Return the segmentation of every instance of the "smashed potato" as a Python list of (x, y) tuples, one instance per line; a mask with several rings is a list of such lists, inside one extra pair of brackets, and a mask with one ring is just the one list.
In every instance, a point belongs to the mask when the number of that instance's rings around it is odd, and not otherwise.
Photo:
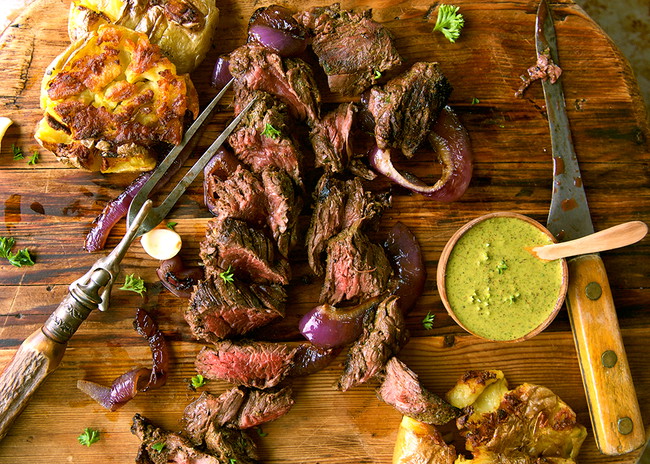
[(69, 11), (68, 30), (71, 41), (76, 41), (89, 32), (97, 29), (100, 25), (108, 23), (120, 25), (147, 35), (152, 43), (159, 45), (164, 53), (176, 66), (179, 73), (188, 73), (194, 70), (203, 60), (210, 48), (219, 17), (219, 10), (213, 0), (73, 0)]
[(54, 60), (47, 69), (41, 85), (41, 107), (44, 111), (44, 117), (38, 124), (35, 138), (45, 148), (53, 152), (59, 160), (83, 169), (102, 172), (143, 171), (151, 170), (157, 162), (157, 146), (163, 143), (174, 145), (181, 143), (186, 118), (194, 119), (198, 113), (198, 96), (188, 75), (177, 75), (175, 67), (145, 35), (120, 26), (102, 25), (97, 30), (76, 42)]
[(403, 416), (398, 432), (393, 458), (392, 464), (453, 464), (456, 457), (456, 452), (454, 446), (446, 444), (435, 426), (418, 421), (407, 416)]

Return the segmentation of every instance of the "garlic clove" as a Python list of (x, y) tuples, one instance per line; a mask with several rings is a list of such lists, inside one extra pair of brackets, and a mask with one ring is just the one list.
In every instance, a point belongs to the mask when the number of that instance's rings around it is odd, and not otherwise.
[(150, 231), (143, 235), (141, 239), (141, 244), (146, 252), (153, 258), (160, 260), (170, 259), (177, 255), (181, 248), (182, 242), (180, 235), (171, 229), (158, 228)]
[(0, 117), (0, 144), (8, 128), (13, 122), (10, 118), (6, 117)]

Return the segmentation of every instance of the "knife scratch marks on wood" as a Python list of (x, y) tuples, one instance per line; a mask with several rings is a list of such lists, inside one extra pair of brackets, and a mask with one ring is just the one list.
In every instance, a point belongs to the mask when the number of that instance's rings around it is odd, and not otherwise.
[(0, 61), (0, 68), (3, 69), (3, 78), (14, 83), (11, 90), (11, 94), (3, 95), (0, 99), (7, 99), (7, 104), (19, 109), (17, 102), (22, 93), (26, 88), (31, 64), (34, 56), (35, 42), (36, 40), (34, 34), (25, 31), (21, 29), (19, 33), (15, 31), (13, 37), (7, 39), (5, 42), (8, 46), (15, 49), (15, 53), (3, 53), (3, 57)]

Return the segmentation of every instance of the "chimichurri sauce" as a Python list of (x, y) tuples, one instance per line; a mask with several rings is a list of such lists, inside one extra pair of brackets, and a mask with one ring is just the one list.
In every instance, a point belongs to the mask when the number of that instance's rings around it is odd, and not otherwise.
[(518, 218), (506, 217), (496, 217), (487, 219), (471, 227), (457, 242), (450, 255), (446, 270), (446, 289), (448, 300), (459, 321), (475, 334), (490, 339), (504, 341), (518, 339), (539, 326), (554, 309), (561, 289), (563, 268), (561, 260), (545, 262), (531, 255), (525, 248), (553, 243), (551, 238), (532, 224)]

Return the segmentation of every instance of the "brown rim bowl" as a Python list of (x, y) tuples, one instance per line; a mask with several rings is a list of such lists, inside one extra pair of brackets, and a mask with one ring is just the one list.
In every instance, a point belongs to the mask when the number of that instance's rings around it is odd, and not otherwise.
[(502, 217), (507, 217), (519, 219), (533, 225), (547, 235), (553, 242), (557, 241), (551, 232), (538, 222), (527, 216), (518, 213), (510, 212), (494, 212), (479, 217), (469, 222), (454, 233), (445, 246), (439, 260), (437, 270), (437, 286), (440, 297), (445, 308), (449, 314), (460, 327), (473, 335), (485, 340), (508, 343), (525, 341), (541, 333), (554, 319), (563, 305), (568, 286), (568, 267), (565, 259), (562, 259), (562, 281), (555, 306), (543, 322), (534, 329), (523, 336), (512, 340), (495, 340), (476, 333), (462, 323), (456, 315), (448, 299), (446, 289), (446, 273), (448, 260), (454, 247), (460, 238), (469, 230), (476, 225), (488, 219)]

